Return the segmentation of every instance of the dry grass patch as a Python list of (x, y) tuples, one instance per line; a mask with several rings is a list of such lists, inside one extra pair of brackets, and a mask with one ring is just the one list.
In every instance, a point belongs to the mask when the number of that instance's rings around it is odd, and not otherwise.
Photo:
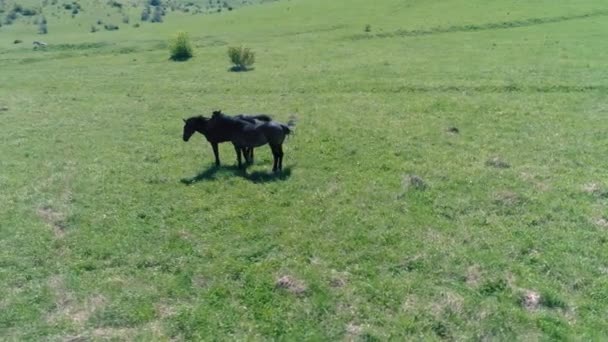
[(55, 308), (46, 319), (51, 323), (55, 323), (62, 320), (68, 320), (80, 327), (84, 326), (94, 312), (102, 307), (106, 304), (106, 300), (104, 296), (100, 295), (95, 295), (87, 299), (83, 305), (79, 303), (72, 292), (66, 287), (63, 277), (56, 275), (49, 278), (48, 285), (55, 299)]
[(65, 220), (66, 218), (64, 214), (60, 212), (49, 206), (43, 206), (36, 211), (37, 215), (51, 228), (53, 233), (56, 238), (62, 238), (65, 234), (65, 230), (67, 227)]
[(485, 165), (491, 167), (502, 169), (510, 168), (512, 166), (507, 162), (498, 157), (492, 157), (485, 162)]
[(512, 191), (502, 191), (494, 194), (494, 203), (499, 205), (504, 206), (510, 207), (519, 205), (523, 202), (523, 198), (518, 194)]
[(294, 278), (286, 275), (279, 278), (276, 282), (275, 286), (276, 288), (285, 290), (290, 293), (299, 296), (305, 295), (308, 289), (306, 285), (301, 281)]

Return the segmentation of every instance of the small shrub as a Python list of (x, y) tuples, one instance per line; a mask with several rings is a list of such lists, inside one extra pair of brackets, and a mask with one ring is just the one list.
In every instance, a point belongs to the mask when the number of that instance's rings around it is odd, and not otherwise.
[(119, 27), (117, 25), (111, 24), (108, 24), (104, 25), (104, 28), (109, 31), (119, 30)]
[(98, 30), (96, 26), (95, 25), (91, 25), (91, 27), (90, 32), (93, 33), (97, 32)]
[(16, 40), (15, 39), (13, 43), (15, 44), (19, 44), (23, 42), (21, 41), (23, 40), (17, 39)]
[(233, 71), (245, 71), (249, 70), (249, 67), (254, 64), (255, 60), (255, 54), (250, 48), (240, 47), (228, 47), (228, 55), (231, 61), (234, 66), (230, 69)]
[(25, 8), (23, 10), (22, 8), (21, 14), (24, 16), (33, 16), (37, 15), (37, 11), (33, 9), (29, 9)]
[(371, 25), (367, 24), (365, 27), (364, 31), (367, 32), (371, 32)]
[(129, 24), (130, 20), (129, 16), (128, 15), (124, 15), (122, 21), (123, 23), (128, 24)]
[(108, 3), (111, 7), (115, 7), (119, 9), (122, 9), (123, 5), (120, 3), (116, 1), (111, 0), (111, 1), (108, 2)]
[(135, 28), (139, 28), (140, 27), (140, 23), (136, 23), (132, 26)]
[(151, 22), (155, 23), (159, 23), (163, 22), (163, 15), (165, 14), (163, 9), (159, 6), (157, 6), (156, 8), (155, 6), (154, 12), (152, 17)]
[(13, 10), (8, 13), (5, 18), (5, 21), (4, 21), (6, 25), (10, 25), (12, 24), (14, 20), (16, 20), (18, 16), (17, 12), (16, 12)]
[(193, 56), (193, 51), (187, 33), (183, 32), (179, 32), (176, 37), (171, 40), (169, 45), (171, 57), (169, 58), (175, 61), (183, 61), (187, 60)]
[(161, 0), (149, 0), (149, 5), (152, 6), (160, 6), (161, 4)]

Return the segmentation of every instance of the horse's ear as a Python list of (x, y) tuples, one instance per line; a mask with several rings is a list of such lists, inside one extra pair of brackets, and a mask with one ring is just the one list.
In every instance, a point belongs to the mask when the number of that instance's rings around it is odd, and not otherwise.
[(186, 119), (182, 119), (185, 124), (187, 121)]

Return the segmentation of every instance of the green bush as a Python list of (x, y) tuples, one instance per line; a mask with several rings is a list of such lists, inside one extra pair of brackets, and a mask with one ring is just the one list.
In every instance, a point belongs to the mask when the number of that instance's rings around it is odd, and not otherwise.
[(251, 49), (243, 47), (228, 47), (228, 55), (230, 59), (234, 66), (230, 69), (233, 71), (247, 71), (251, 65), (255, 62), (255, 53)]
[(170, 46), (171, 59), (177, 61), (183, 61), (187, 60), (193, 56), (193, 50), (188, 37), (187, 33), (183, 32), (179, 32), (175, 38), (170, 41)]

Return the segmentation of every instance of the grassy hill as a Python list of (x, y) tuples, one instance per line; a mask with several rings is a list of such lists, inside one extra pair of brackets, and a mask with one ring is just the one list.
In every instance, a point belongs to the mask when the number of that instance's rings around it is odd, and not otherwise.
[[(122, 13), (109, 3), (79, 0), (84, 11), (74, 16), (50, 3), (41, 9), (48, 22), (48, 34), (38, 35), (33, 15), (0, 27), (0, 334), (4, 340), (69, 340), (77, 337), (96, 340), (209, 340), (213, 339), (356, 340), (418, 339), (431, 340), (598, 340), (608, 334), (608, 167), (606, 45), (608, 6), (600, 0), (552, 1), (292, 0), (237, 6), (232, 10), (167, 11), (162, 23), (139, 22), (143, 2), (123, 3)], [(183, 118), (220, 108), (229, 113), (268, 113), (284, 123), (294, 114), (298, 119), (295, 133), (285, 144), (284, 174), (271, 175), (272, 158), (268, 146), (256, 150), (256, 163), (244, 173), (236, 169), (232, 146), (221, 145), (222, 168), (214, 168), (211, 148), (199, 134), (186, 144), (181, 139)], [(244, 44), (257, 52), (254, 71), (230, 73), (226, 47)], [(179, 30), (190, 33), (195, 57), (187, 62), (170, 62), (167, 41)], [(96, 20), (119, 24), (119, 30), (107, 31)], [(33, 39), (47, 42), (46, 49), (32, 49)], [(0, 18), (15, 5), (5, 0)], [(22, 7), (35, 8), (40, 4), (23, 2)], [(130, 24), (120, 23), (127, 12)]]

